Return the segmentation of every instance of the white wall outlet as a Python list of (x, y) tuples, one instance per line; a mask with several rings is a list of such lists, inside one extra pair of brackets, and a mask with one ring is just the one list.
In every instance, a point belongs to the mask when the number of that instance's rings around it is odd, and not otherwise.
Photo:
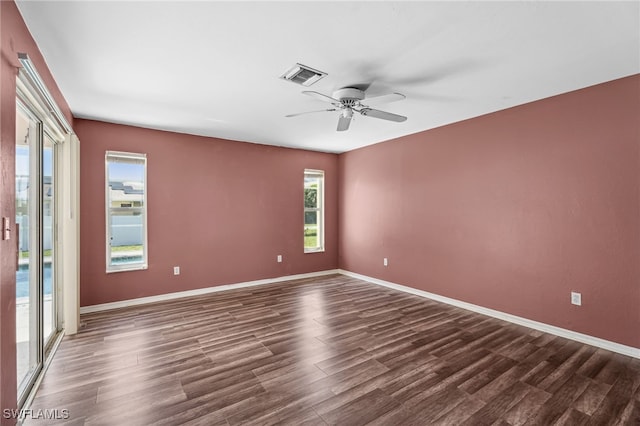
[(581, 293), (573, 292), (571, 292), (571, 302), (574, 306), (575, 305), (581, 306)]
[(386, 258), (383, 258), (383, 264), (385, 267), (388, 266), (388, 258), (384, 257)]
[(179, 266), (175, 266), (174, 265), (173, 270), (174, 275), (180, 275), (180, 268)]
[(283, 255), (277, 255), (277, 262), (280, 263), (281, 263), (283, 259), (282, 256)]

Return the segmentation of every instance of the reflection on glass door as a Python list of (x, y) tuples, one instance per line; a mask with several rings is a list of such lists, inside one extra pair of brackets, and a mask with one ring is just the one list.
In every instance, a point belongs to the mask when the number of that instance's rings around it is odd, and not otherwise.
[(16, 233), (16, 240), (18, 247), (18, 256), (16, 278), (16, 332), (17, 354), (17, 381), (19, 399), (30, 385), (41, 364), (39, 330), (39, 308), (38, 227), (38, 154), (38, 134), (41, 125), (34, 116), (19, 104), (17, 108), (16, 121)]

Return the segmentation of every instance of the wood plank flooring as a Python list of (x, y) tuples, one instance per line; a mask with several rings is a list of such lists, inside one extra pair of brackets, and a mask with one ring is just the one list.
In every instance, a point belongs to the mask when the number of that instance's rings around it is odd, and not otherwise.
[(83, 328), (78, 335), (64, 338), (31, 408), (69, 410), (68, 420), (26, 420), (27, 425), (61, 424), (78, 425), (256, 425), (282, 424), (335, 425), (558, 425), (640, 425), (640, 360), (627, 357), (418, 297), (339, 275), (334, 275), (212, 294), (82, 316)]

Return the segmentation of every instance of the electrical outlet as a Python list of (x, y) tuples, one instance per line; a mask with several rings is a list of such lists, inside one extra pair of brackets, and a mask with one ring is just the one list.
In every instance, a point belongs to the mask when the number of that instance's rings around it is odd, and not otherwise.
[(174, 266), (173, 271), (174, 275), (180, 275), (180, 267), (178, 266)]
[(384, 257), (386, 258), (383, 258), (383, 266), (386, 266), (384, 267), (388, 266), (388, 258)]
[(573, 292), (571, 292), (571, 303), (574, 305), (581, 306), (581, 293)]
[(277, 262), (280, 263), (283, 261), (282, 255), (277, 255)]

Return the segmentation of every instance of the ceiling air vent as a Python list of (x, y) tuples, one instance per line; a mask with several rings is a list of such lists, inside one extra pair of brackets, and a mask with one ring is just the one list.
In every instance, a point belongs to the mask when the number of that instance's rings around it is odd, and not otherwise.
[(280, 78), (305, 86), (309, 86), (313, 84), (328, 74), (298, 63), (297, 63), (283, 74)]

